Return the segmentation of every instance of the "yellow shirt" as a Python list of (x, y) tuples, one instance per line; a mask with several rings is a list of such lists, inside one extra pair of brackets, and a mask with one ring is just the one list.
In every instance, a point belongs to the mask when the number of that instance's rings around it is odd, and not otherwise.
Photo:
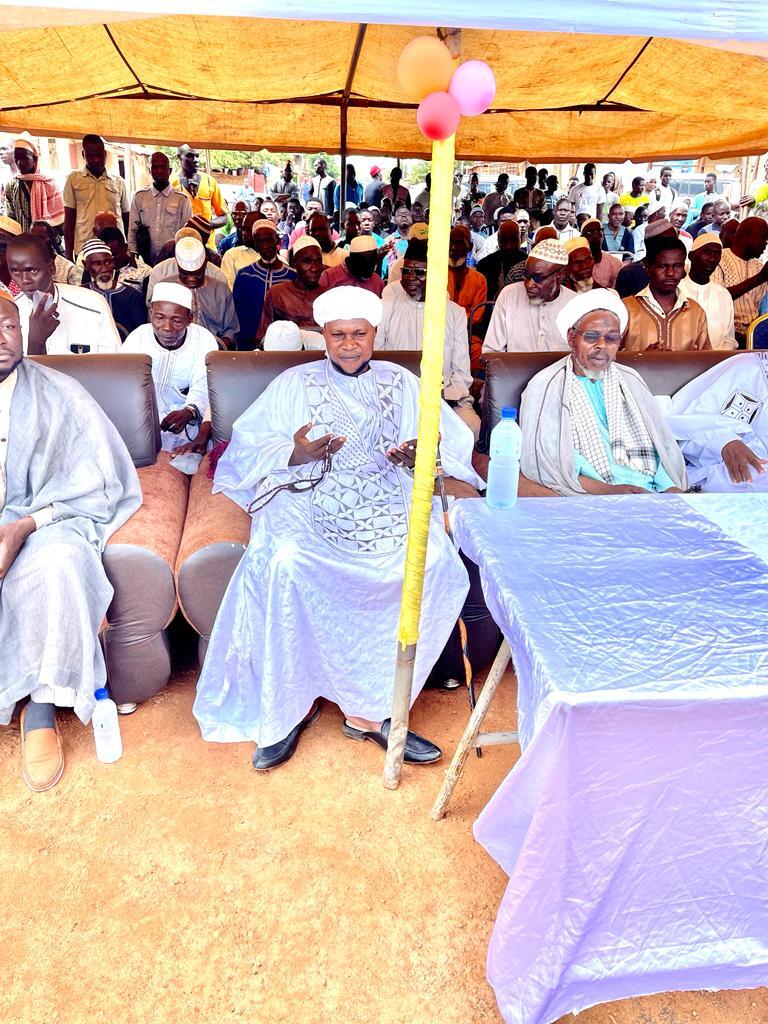
[[(197, 191), (195, 195), (182, 186), (178, 172), (171, 175), (170, 188), (180, 191), (189, 197), (192, 205), (193, 215), (200, 215), (210, 221), (216, 216), (226, 215), (228, 211), (227, 206), (220, 189), (219, 185), (213, 177), (202, 171), (199, 174), (199, 181)], [(212, 232), (207, 245), (215, 250), (215, 231)]]

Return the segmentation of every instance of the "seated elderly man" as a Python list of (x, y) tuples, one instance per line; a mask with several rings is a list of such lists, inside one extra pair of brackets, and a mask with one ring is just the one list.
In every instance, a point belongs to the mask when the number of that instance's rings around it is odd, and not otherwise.
[[(205, 739), (223, 742), (256, 741), (254, 767), (263, 771), (290, 759), (303, 731), (318, 716), (320, 697), (338, 704), (345, 716), (343, 730), (347, 737), (386, 747), (393, 690), (394, 664), (418, 423), (419, 381), (398, 365), (373, 359), (375, 328), (382, 317), (382, 300), (364, 289), (339, 286), (315, 299), (315, 320), (322, 325), (328, 358), (295, 366), (281, 374), (235, 423), (231, 442), (217, 468), (214, 486), (248, 510), (253, 518), (250, 542), (223, 598), (199, 681), (194, 710)], [(468, 589), (467, 574), (436, 513), (431, 520), (421, 628), (412, 695), (415, 700), (454, 627)], [(441, 416), (442, 460), (446, 473), (477, 486), (481, 484), (471, 467), (472, 433), (444, 406)], [(439, 747), (409, 732), (405, 750), (406, 763), (430, 763), (442, 756)]]
[(319, 285), (323, 270), (322, 251), (318, 241), (309, 235), (303, 235), (292, 245), (290, 252), (290, 266), (294, 273), (294, 278), (274, 284), (266, 294), (260, 323), (257, 333), (257, 339), (263, 339), (270, 324), (276, 321), (291, 321), (304, 330), (319, 332), (320, 328), (314, 321), (314, 301), (325, 289)]
[(562, 285), (576, 293), (586, 292), (601, 287), (593, 278), (593, 271), (595, 264), (591, 251), (589, 243), (585, 237), (578, 236), (565, 243), (565, 247), (569, 257), (568, 272)]
[(372, 236), (361, 234), (351, 239), (344, 263), (325, 269), (320, 279), (320, 288), (326, 289), (342, 286), (351, 286), (365, 288), (380, 297), (384, 288), (384, 284), (377, 270), (379, 259), (376, 243)]
[(101, 554), (110, 535), (141, 505), (140, 485), (124, 443), (97, 403), (71, 378), (22, 358), (22, 336), (19, 310), (12, 301), (0, 297), (0, 651), (0, 725), (9, 724), (16, 703), (29, 697), (21, 716), (23, 779), (35, 793), (54, 787), (64, 771), (63, 749), (56, 722), (56, 706), (73, 708), (83, 723), (88, 723), (95, 704), (94, 691), (106, 684), (106, 670), (98, 634), (114, 593), (102, 565)]
[(678, 440), (687, 463), (690, 482), (705, 491), (728, 491), (747, 492), (768, 490), (768, 350), (737, 354), (706, 371), (675, 394), (667, 423)]
[(99, 353), (119, 351), (121, 343), (108, 303), (102, 296), (79, 287), (54, 282), (55, 264), (48, 243), (37, 235), (21, 234), (7, 240), (6, 259), (11, 278), (20, 290), (16, 300), (19, 310), (25, 352), (31, 355), (44, 354)]
[(130, 285), (119, 283), (113, 252), (108, 244), (100, 239), (88, 239), (82, 249), (83, 262), (87, 275), (87, 282), (83, 287), (98, 294), (107, 301), (115, 324), (123, 337), (147, 322), (147, 310), (140, 290)]
[(483, 344), (483, 353), (510, 351), (548, 351), (566, 349), (566, 344), (556, 324), (556, 318), (561, 309), (574, 297), (574, 292), (562, 286), (568, 267), (569, 258), (565, 246), (559, 241), (548, 239), (535, 245), (525, 263), (522, 281), (508, 285), (499, 293)]
[(692, 243), (689, 254), (690, 268), (687, 276), (680, 283), (678, 292), (686, 298), (696, 301), (705, 312), (710, 342), (714, 349), (735, 349), (737, 345), (734, 328), (734, 302), (726, 288), (711, 278), (720, 263), (723, 251), (721, 236), (713, 233), (701, 232)]
[(577, 296), (559, 314), (556, 322), (571, 353), (533, 377), (523, 395), (521, 409), (523, 440), (521, 470), (527, 477), (564, 495), (641, 493), (684, 489), (687, 485), (683, 458), (650, 392), (638, 372), (615, 362), (628, 317), (624, 305), (611, 290), (599, 289)]
[[(396, 350), (422, 350), (423, 344), (427, 265), (427, 242), (419, 239), (410, 239), (405, 253), (401, 282), (387, 285), (383, 294), (383, 317), (376, 333), (376, 352)], [(446, 319), (443, 368), (443, 398), (470, 428), (476, 440), (480, 427), (480, 418), (474, 410), (470, 391), (472, 384), (466, 313), (460, 306), (446, 298)]]
[(650, 349), (666, 351), (702, 350), (711, 348), (705, 312), (695, 300), (686, 298), (680, 291), (679, 286), (685, 274), (686, 248), (680, 239), (661, 235), (648, 239), (644, 262), (650, 283), (638, 293), (623, 299), (629, 318), (624, 340), (624, 348), (629, 351), (643, 351)]
[[(207, 275), (207, 264), (210, 254), (199, 237), (182, 237), (175, 245), (176, 273), (161, 279), (172, 283), (179, 284), (190, 290), (193, 297), (192, 314), (193, 322), (206, 329), (220, 341), (221, 347), (231, 348), (239, 332), (239, 324), (231, 291), (225, 282)], [(151, 303), (153, 295), (149, 294), (147, 302)]]
[(207, 353), (219, 350), (216, 340), (208, 330), (192, 321), (193, 292), (181, 285), (163, 281), (154, 289), (150, 310), (150, 323), (141, 326), (127, 337), (122, 352), (147, 354), (152, 358), (152, 376), (157, 399), (163, 450), (171, 451), (197, 439), (201, 423), (205, 427), (203, 440), (207, 442), (211, 423), (203, 421), (208, 409), (207, 377), (205, 360)]

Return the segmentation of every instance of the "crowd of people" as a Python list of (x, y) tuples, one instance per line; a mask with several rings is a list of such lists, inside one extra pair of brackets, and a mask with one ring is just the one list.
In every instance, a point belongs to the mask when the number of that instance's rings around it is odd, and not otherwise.
[[(266, 771), (288, 760), (324, 697), (343, 708), (345, 735), (387, 746), (391, 672), (418, 421), (418, 381), (386, 356), (387, 351), (422, 349), (429, 252), (430, 176), (414, 199), (394, 168), (386, 185), (377, 166), (364, 187), (348, 163), (343, 191), (318, 160), (309, 197), (300, 197), (289, 163), (269, 195), (227, 205), (214, 178), (200, 170), (198, 150), (181, 145), (176, 170), (160, 151), (151, 156), (152, 185), (129, 197), (123, 180), (107, 171), (105, 141), (91, 134), (82, 138), (83, 168), (70, 174), (62, 193), (41, 169), (35, 141), (23, 134), (13, 142), (17, 176), (6, 190), (0, 237), (0, 645), (12, 654), (0, 666), (0, 725), (26, 697), (22, 722), (25, 780), (36, 791), (56, 784), (64, 768), (54, 708), (67, 705), (86, 721), (106, 672), (97, 636), (112, 594), (98, 556), (108, 538), (141, 504), (140, 487), (121, 439), (79, 386), (24, 356), (127, 352), (151, 356), (163, 450), (202, 456), (212, 448), (205, 357), (216, 349), (323, 350), (328, 358), (283, 373), (235, 424), (232, 440), (218, 464), (214, 485), (255, 516), (251, 542), (223, 601), (200, 680), (194, 712), (207, 739), (256, 741), (255, 768)], [(658, 182), (635, 178), (625, 193), (612, 173), (596, 185), (593, 163), (563, 191), (547, 169), (527, 168), (525, 185), (511, 193), (505, 173), (486, 197), (471, 177), (466, 197), (458, 194), (450, 237), (443, 372), (442, 457), (445, 473), (482, 490), (471, 456), (479, 434), (485, 355), (503, 352), (562, 352), (564, 356), (530, 381), (522, 402), (523, 473), (559, 494), (607, 494), (740, 487), (761, 477), (768, 458), (761, 421), (768, 363), (761, 354), (726, 362), (677, 395), (666, 418), (638, 373), (615, 362), (618, 350), (670, 352), (744, 348), (748, 329), (766, 302), (768, 221), (718, 196), (715, 174), (688, 206), (672, 187), (672, 169), (663, 167)], [(427, 569), (424, 634), (416, 662), (414, 699), (448, 636), (468, 590), (466, 570), (435, 522)], [(426, 739), (409, 733), (405, 760), (432, 763), (441, 751)], [(354, 621), (365, 645), (343, 635)]]

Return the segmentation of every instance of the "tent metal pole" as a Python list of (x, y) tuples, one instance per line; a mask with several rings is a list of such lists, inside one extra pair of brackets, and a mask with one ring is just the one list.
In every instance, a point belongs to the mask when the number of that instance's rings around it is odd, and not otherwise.
[(361, 22), (359, 25), (350, 61), (344, 90), (341, 98), (340, 119), (341, 178), (339, 196), (339, 219), (341, 227), (343, 211), (346, 204), (347, 133), (349, 101), (360, 56), (368, 25)]

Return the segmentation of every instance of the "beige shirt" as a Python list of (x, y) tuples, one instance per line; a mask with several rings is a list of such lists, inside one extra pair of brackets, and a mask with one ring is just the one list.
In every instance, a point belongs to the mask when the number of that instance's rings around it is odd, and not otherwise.
[[(720, 264), (714, 270), (711, 280), (727, 288), (744, 281), (758, 273), (763, 268), (760, 259), (744, 260), (737, 256), (729, 249), (724, 249)], [(737, 333), (745, 335), (749, 324), (757, 317), (759, 304), (768, 289), (768, 285), (764, 283), (752, 289), (734, 301), (734, 328)]]
[(231, 290), (233, 289), (236, 276), (239, 270), (251, 265), (259, 260), (258, 252), (248, 246), (242, 245), (232, 247), (226, 252), (222, 258), (221, 269)]
[(666, 314), (647, 286), (636, 295), (623, 299), (629, 315), (629, 321), (624, 336), (624, 350), (644, 352), (649, 346), (657, 345), (660, 350), (675, 351), (711, 349), (708, 332), (706, 314), (696, 301), (687, 298), (678, 290), (674, 307)]
[[(17, 371), (15, 369), (4, 381), (0, 382), (0, 512), (4, 508), (6, 499), (7, 481), (6, 469), (10, 426), (11, 404), (18, 377)], [(53, 506), (48, 506), (31, 515), (38, 529), (50, 522), (53, 517)]]
[(549, 351), (563, 351), (569, 348), (556, 323), (556, 318), (561, 309), (575, 297), (575, 292), (563, 287), (553, 300), (539, 305), (534, 305), (529, 301), (523, 281), (505, 286), (498, 295), (483, 345), (483, 353), (514, 351), (520, 352)]
[(75, 255), (80, 252), (85, 242), (91, 237), (94, 219), (97, 213), (106, 211), (114, 213), (121, 228), (122, 226), (122, 214), (129, 214), (130, 205), (124, 180), (118, 176), (109, 174), (106, 170), (98, 179), (86, 168), (69, 173), (63, 191), (63, 202), (65, 207), (76, 210), (74, 246)]

